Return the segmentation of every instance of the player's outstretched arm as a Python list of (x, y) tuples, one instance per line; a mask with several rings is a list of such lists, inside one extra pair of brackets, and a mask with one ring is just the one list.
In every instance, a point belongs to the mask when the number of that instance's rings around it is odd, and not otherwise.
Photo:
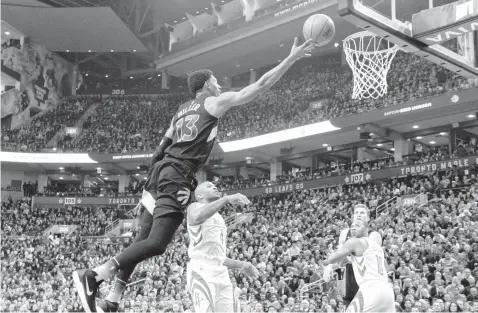
[(312, 40), (308, 40), (301, 45), (298, 45), (298, 40), (296, 37), (289, 56), (278, 65), (263, 75), (259, 80), (237, 92), (226, 92), (217, 97), (211, 99), (212, 104), (209, 110), (214, 116), (219, 117), (225, 113), (229, 108), (247, 103), (271, 88), (287, 71), (295, 62), (304, 57), (309, 57), (315, 46)]
[(259, 275), (258, 271), (251, 263), (232, 259), (228, 258), (224, 261), (224, 266), (231, 269), (239, 269), (246, 275), (250, 277), (257, 278)]
[(324, 265), (327, 265), (337, 263), (351, 254), (355, 253), (357, 249), (358, 246), (361, 245), (361, 242), (355, 238), (354, 238), (347, 240), (337, 251), (333, 253), (324, 261)]
[(216, 213), (223, 207), (228, 203), (235, 204), (244, 205), (248, 205), (250, 202), (247, 197), (239, 193), (232, 195), (228, 195), (210, 203), (204, 204), (196, 202), (188, 206), (187, 211), (187, 221), (190, 226), (198, 225), (202, 223), (211, 217)]

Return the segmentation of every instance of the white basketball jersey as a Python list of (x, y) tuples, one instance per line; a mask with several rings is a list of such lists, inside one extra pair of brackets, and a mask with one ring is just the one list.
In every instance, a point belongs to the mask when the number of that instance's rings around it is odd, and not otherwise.
[(384, 253), (382, 247), (375, 242), (366, 238), (359, 238), (367, 243), (368, 243), (368, 248), (364, 252), (362, 256), (352, 256), (352, 263), (356, 280), (359, 287), (364, 283), (369, 281), (373, 281), (380, 280), (378, 281), (388, 282), (388, 278), (385, 265), (384, 257)]
[(226, 247), (227, 227), (222, 217), (219, 213), (215, 213), (214, 215), (202, 223), (203, 224), (193, 226), (187, 225), (188, 232), (190, 239), (188, 254), (191, 259), (196, 258), (215, 259), (224, 261), (226, 257)]

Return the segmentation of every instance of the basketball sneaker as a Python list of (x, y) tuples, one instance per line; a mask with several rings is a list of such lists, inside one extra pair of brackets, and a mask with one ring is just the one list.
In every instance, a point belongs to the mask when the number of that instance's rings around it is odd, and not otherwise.
[(95, 276), (98, 275), (91, 270), (79, 270), (73, 272), (73, 278), (75, 287), (79, 295), (82, 305), (86, 313), (96, 312), (96, 308), (95, 299), (101, 282), (96, 282)]
[(97, 310), (97, 312), (101, 313), (106, 312), (118, 312), (119, 307), (119, 303), (110, 301), (105, 299), (100, 302), (99, 305), (96, 306)]

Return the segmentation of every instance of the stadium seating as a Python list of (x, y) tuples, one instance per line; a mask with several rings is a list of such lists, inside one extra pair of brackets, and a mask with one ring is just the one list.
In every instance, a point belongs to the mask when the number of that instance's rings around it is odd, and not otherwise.
[(50, 139), (63, 127), (72, 126), (77, 121), (93, 102), (93, 99), (82, 97), (74, 97), (69, 99), (52, 110), (33, 118), (29, 124), (25, 125), (18, 129), (10, 130), (2, 128), (2, 150), (7, 151), (20, 151), (25, 152), (40, 151), (45, 148)]
[[(469, 312), (478, 310), (478, 296), (476, 285), (478, 274), (478, 252), (476, 227), (478, 220), (478, 199), (477, 168), (471, 168), (468, 178), (459, 175), (459, 180), (453, 189), (447, 186), (448, 174), (440, 173), (369, 182), (364, 184), (300, 191), (279, 197), (270, 195), (254, 199), (250, 209), (254, 214), (252, 221), (230, 227), (228, 238), (229, 257), (253, 262), (260, 271), (260, 279), (254, 280), (248, 279), (238, 272), (231, 272), (244, 312), (339, 312), (343, 306), (342, 297), (332, 283), (306, 293), (299, 292), (303, 286), (320, 278), (322, 271), (321, 262), (332, 249), (339, 232), (350, 220), (352, 206), (356, 203), (366, 203), (372, 208), (397, 195), (428, 194), (429, 201), (424, 205), (408, 208), (396, 205), (378, 215), (370, 226), (382, 234), (388, 263), (394, 272), (391, 276), (398, 306), (407, 313), (416, 308), (419, 312), (438, 311), (449, 311), (450, 306), (458, 305), (459, 311)], [(1, 290), (2, 294), (1, 311), (10, 312), (24, 311), (39, 312), (79, 312), (81, 307), (70, 278), (73, 267), (90, 267), (101, 263), (130, 243), (129, 238), (125, 241), (97, 240), (84, 236), (102, 234), (103, 227), (117, 216), (113, 208), (92, 209), (75, 207), (70, 209), (30, 208), (28, 201), (2, 201)], [(182, 226), (165, 255), (153, 258), (139, 265), (130, 281), (143, 281), (127, 289), (121, 309), (127, 312), (192, 312), (191, 300), (185, 289), (185, 271), (188, 239), (185, 230)], [(45, 237), (42, 233), (50, 223), (78, 223), (81, 227), (79, 233), (67, 238)], [(229, 207), (224, 211), (223, 216), (234, 216), (240, 209)], [(100, 296), (104, 297), (110, 286), (103, 283)]]
[[(351, 100), (352, 74), (348, 66), (341, 64), (340, 54), (303, 60), (293, 67), (275, 87), (246, 105), (233, 108), (221, 120), (218, 138), (222, 141), (233, 140), (340, 117), (364, 112), (440, 94), (448, 91), (473, 88), (478, 87), (478, 81), (453, 76), (451, 72), (440, 70), (436, 65), (414, 56), (398, 52), (388, 75), (389, 93), (381, 100)], [(160, 94), (156, 99), (149, 99), (145, 96), (129, 96), (103, 100), (92, 117), (86, 123), (81, 139), (64, 141), (61, 137), (57, 143), (58, 151), (132, 152), (140, 150), (149, 150), (158, 143), (162, 135), (169, 125), (171, 117), (178, 105), (191, 98), (185, 93)], [(83, 105), (83, 109), (76, 107), (73, 99), (68, 104), (33, 120), (31, 124), (19, 130), (3, 132), (8, 138), (2, 142), (2, 148), (9, 151), (38, 151), (44, 148), (46, 142), (65, 124), (74, 124), (88, 106)], [(311, 101), (324, 100), (322, 105), (315, 109), (309, 108)], [(232, 81), (243, 86), (245, 75), (241, 75)], [(258, 74), (263, 74), (267, 69), (260, 69)]]
[(238, 180), (231, 177), (217, 177), (215, 183), (221, 191), (271, 186), (276, 184), (287, 183), (323, 178), (331, 176), (344, 175), (387, 168), (406, 166), (431, 162), (447, 159), (461, 157), (478, 155), (478, 146), (472, 142), (461, 144), (450, 155), (447, 146), (431, 148), (427, 153), (420, 153), (416, 152), (403, 157), (402, 161), (395, 162), (392, 156), (363, 161), (356, 161), (347, 163), (343, 162), (337, 162), (326, 164), (312, 171), (308, 168), (303, 168), (298, 171), (283, 173), (277, 177), (275, 181), (271, 181), (269, 175), (256, 176), (252, 175), (246, 178), (242, 178)]

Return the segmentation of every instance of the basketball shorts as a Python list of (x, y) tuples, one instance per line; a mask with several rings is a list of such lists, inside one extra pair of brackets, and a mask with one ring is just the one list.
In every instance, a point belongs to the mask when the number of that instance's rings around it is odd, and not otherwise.
[(205, 260), (195, 260), (189, 261), (187, 268), (187, 286), (191, 296), (194, 307), (194, 312), (198, 313), (213, 312), (238, 312), (237, 298), (234, 295), (233, 287), (229, 277), (228, 268), (216, 262)]
[(355, 297), (347, 308), (346, 313), (367, 312), (395, 312), (394, 293), (391, 285), (386, 282), (380, 281), (372, 281), (364, 282), (360, 287)]
[(347, 302), (349, 302), (353, 300), (357, 293), (359, 289), (354, 273), (352, 264), (348, 262), (345, 266), (344, 281), (345, 286), (344, 287), (345, 290), (343, 299)]
[[(142, 201), (147, 210), (156, 218), (170, 213), (177, 212), (184, 213), (187, 207), (191, 202), (193, 192), (197, 185), (195, 178), (195, 171), (190, 169), (188, 166), (178, 161), (165, 159), (154, 164), (149, 171), (147, 180), (145, 184)], [(151, 203), (154, 198), (154, 207)]]

